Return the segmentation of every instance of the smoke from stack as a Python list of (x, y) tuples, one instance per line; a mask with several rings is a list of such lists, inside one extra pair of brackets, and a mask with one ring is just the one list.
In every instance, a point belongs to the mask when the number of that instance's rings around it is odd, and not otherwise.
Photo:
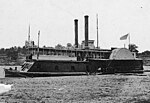
[(76, 19), (74, 20), (75, 26), (75, 48), (78, 48), (78, 20)]
[(85, 49), (88, 49), (88, 17), (90, 16), (87, 15), (83, 17), (85, 17)]

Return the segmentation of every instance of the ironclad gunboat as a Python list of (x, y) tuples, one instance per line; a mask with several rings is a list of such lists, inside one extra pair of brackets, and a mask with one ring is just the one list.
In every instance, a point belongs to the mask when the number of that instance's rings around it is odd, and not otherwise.
[[(143, 64), (142, 60), (137, 59), (134, 53), (129, 50), (125, 48), (121, 48), (103, 49), (99, 49), (97, 44), (97, 48), (90, 48), (90, 42), (94, 42), (93, 41), (88, 39), (88, 17), (86, 14), (85, 19), (85, 41), (83, 41), (83, 48), (81, 49), (78, 48), (78, 21), (76, 18), (75, 23), (75, 48), (73, 49), (64, 49), (44, 48), (39, 48), (39, 44), (38, 47), (29, 47), (28, 49), (32, 55), (28, 56), (28, 57), (26, 61), (22, 66), (21, 70), (13, 70), (5, 69), (5, 72), (6, 76), (23, 76), (29, 77), (50, 76), (62, 76), (67, 75), (65, 76), (72, 75), (80, 75), (93, 74), (100, 73), (104, 74), (111, 73), (142, 73), (143, 71)], [(36, 60), (35, 55), (37, 55), (37, 59)], [(46, 57), (47, 59), (44, 58)]]

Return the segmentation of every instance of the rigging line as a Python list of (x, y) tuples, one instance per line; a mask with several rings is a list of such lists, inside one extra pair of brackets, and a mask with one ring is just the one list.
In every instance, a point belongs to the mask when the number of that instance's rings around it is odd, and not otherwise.
[(67, 10), (59, 6), (55, 3), (51, 1), (50, 0), (50, 5), (51, 5), (59, 9), (64, 11), (69, 14), (73, 17), (76, 16), (74, 14)]

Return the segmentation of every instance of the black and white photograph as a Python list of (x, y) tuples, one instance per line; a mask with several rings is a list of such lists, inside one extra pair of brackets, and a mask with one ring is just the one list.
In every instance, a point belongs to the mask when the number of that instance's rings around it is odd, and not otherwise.
[(0, 0), (0, 103), (150, 103), (150, 27), (150, 0)]

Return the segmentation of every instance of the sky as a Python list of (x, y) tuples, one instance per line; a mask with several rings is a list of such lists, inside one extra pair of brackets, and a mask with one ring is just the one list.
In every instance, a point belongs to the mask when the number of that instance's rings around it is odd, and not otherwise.
[(109, 49), (112, 47), (116, 47), (121, 48), (129, 44), (129, 39), (125, 40), (120, 40), (120, 37), (129, 33), (130, 35), (130, 43), (137, 45), (139, 52), (144, 52), (142, 51), (150, 50), (150, 0), (0, 0), (0, 48), (7, 48), (15, 46), (24, 46), (25, 42), (28, 38), (29, 24), (30, 26), (30, 30), (31, 40), (35, 41), (35, 44), (37, 44), (38, 38), (38, 32), (40, 29), (40, 46), (46, 46), (53, 47), (58, 44), (64, 45), (65, 47), (67, 43), (74, 44), (75, 40), (74, 41), (75, 36), (74, 29), (74, 19), (78, 19), (78, 27), (79, 43), (81, 44), (82, 40), (84, 40), (84, 16), (87, 15), (89, 16), (89, 40), (95, 40), (95, 47), (97, 42), (96, 16), (98, 13), (98, 20), (99, 44), (100, 48), (105, 49)]

